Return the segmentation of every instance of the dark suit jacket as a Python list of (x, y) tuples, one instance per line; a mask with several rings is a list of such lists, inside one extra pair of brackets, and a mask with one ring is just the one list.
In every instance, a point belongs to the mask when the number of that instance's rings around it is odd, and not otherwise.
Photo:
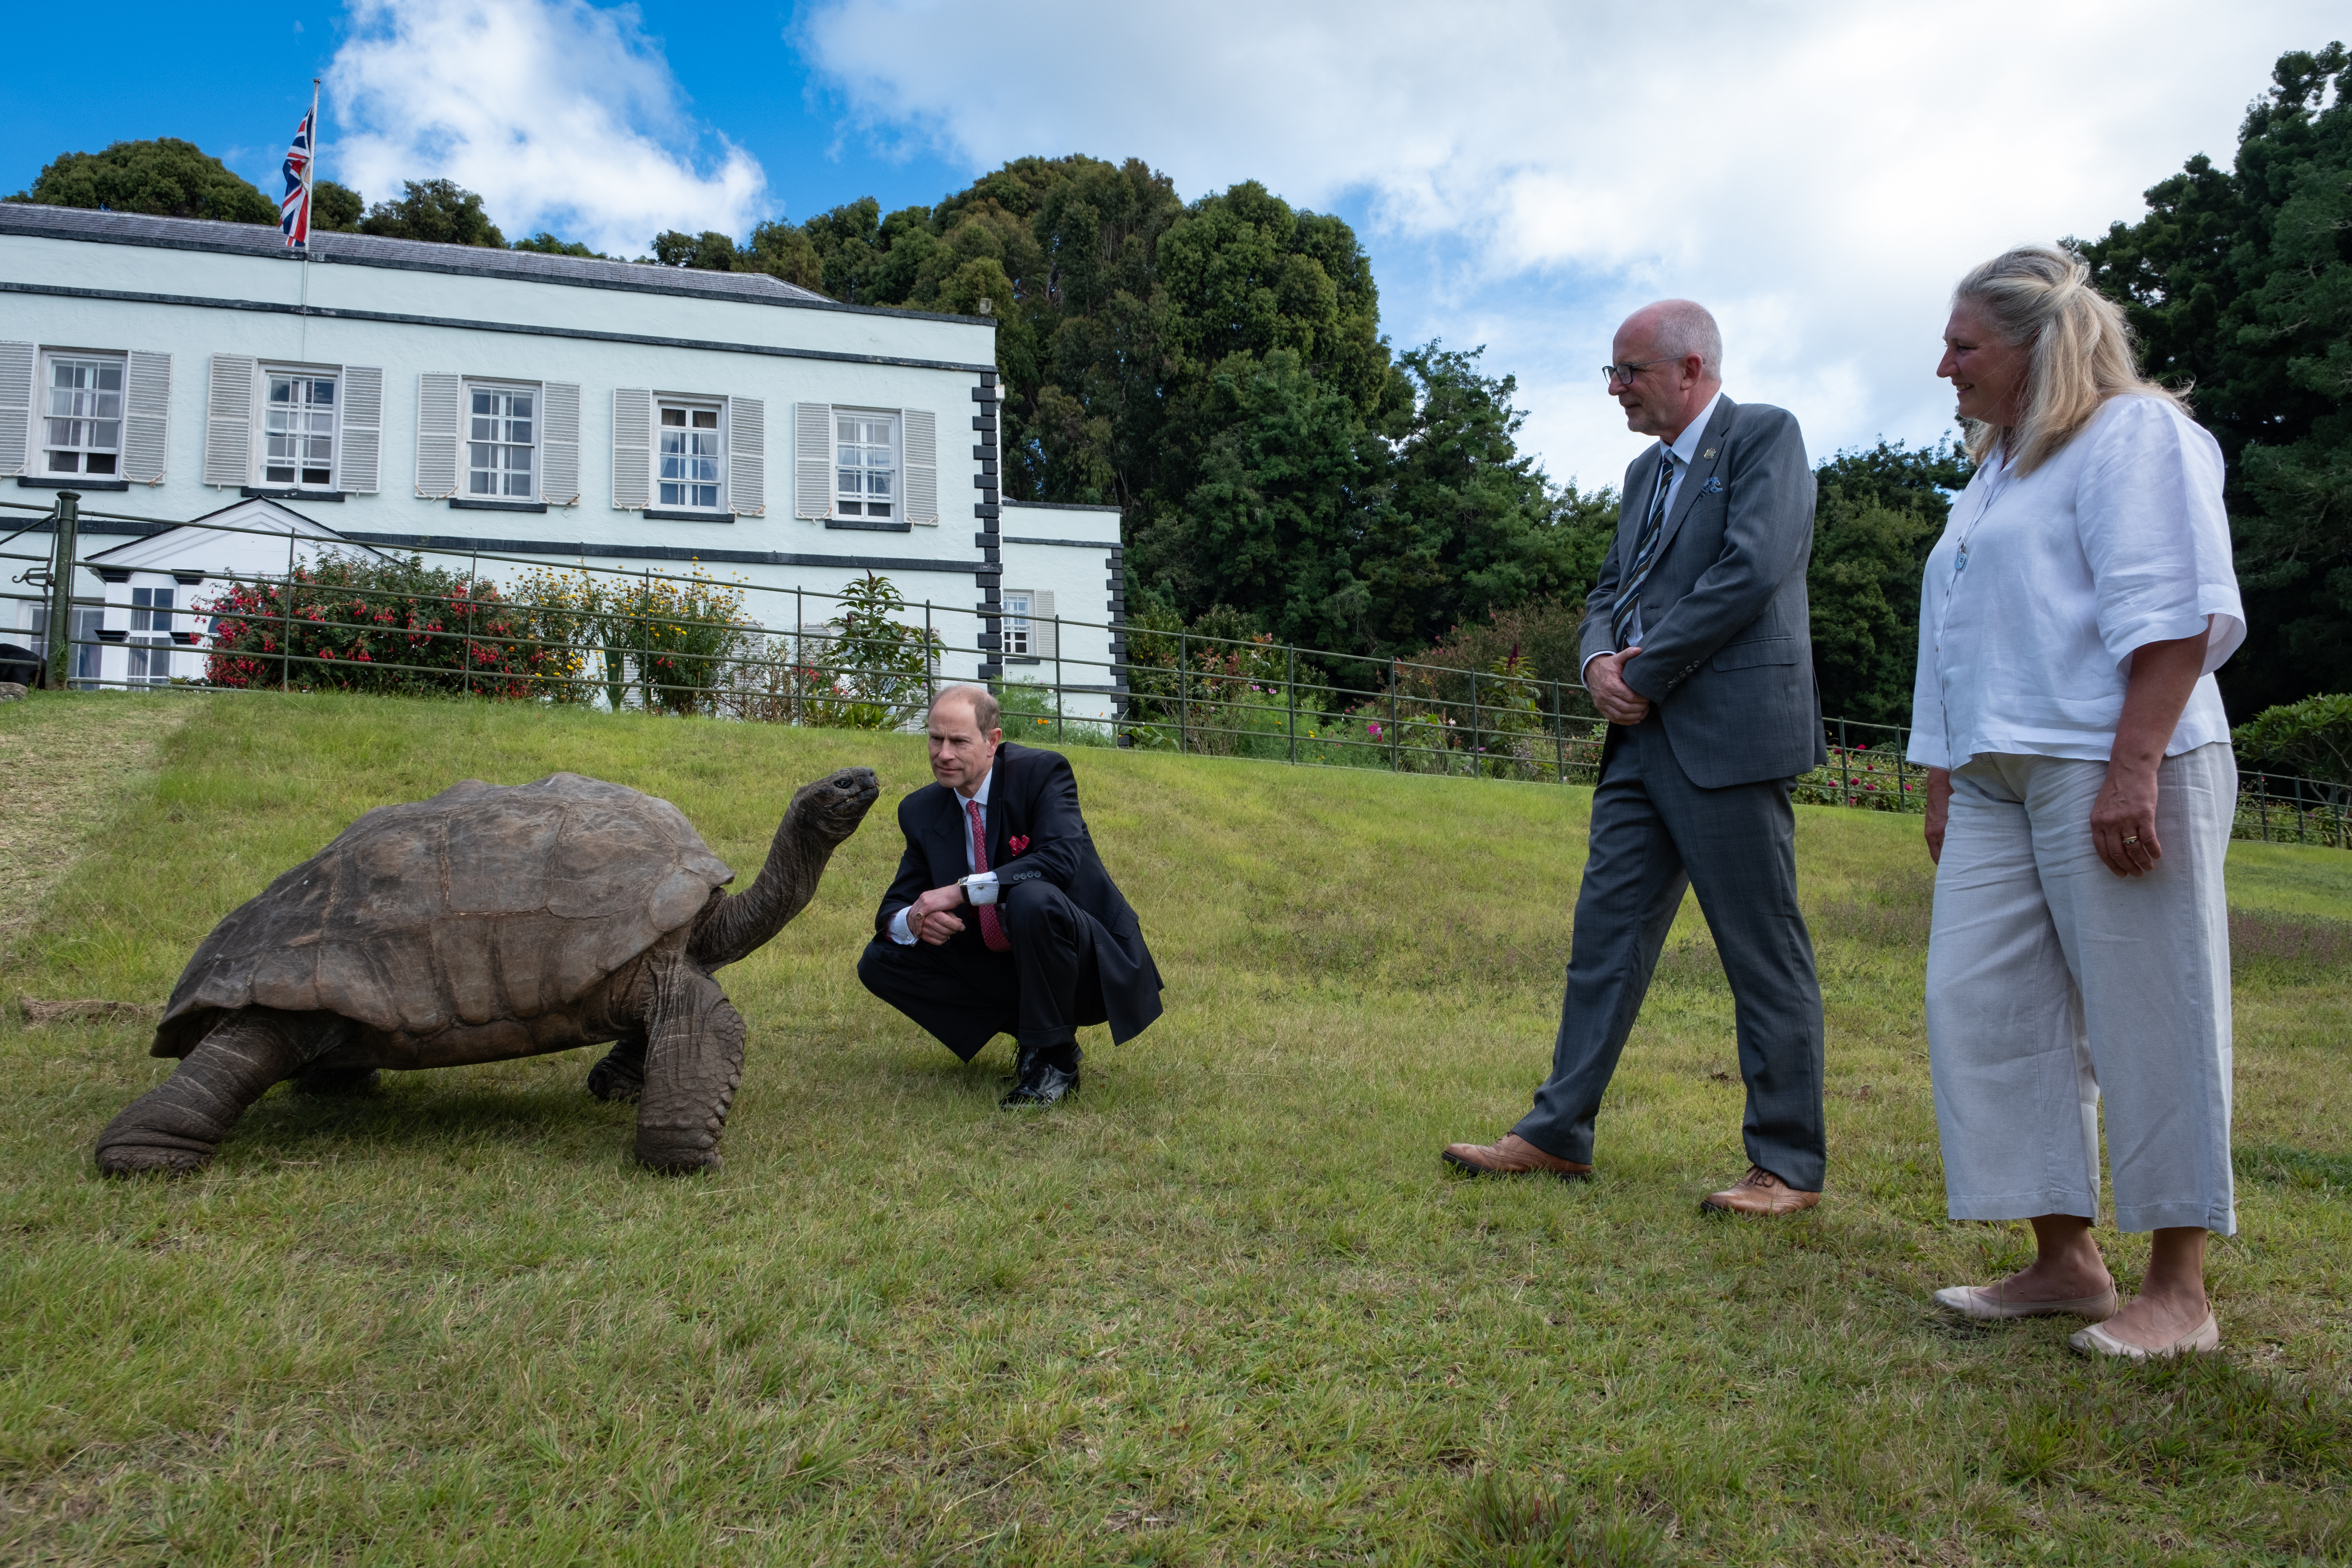
[[(997, 751), (986, 812), (990, 868), (998, 873), (1001, 900), (1011, 885), (1040, 879), (1059, 889), (1097, 926), (1095, 953), (1113, 1039), (1123, 1044), (1160, 1016), (1161, 982), (1140, 931), (1138, 917), (1104, 868), (1082, 816), (1072, 766), (1061, 753), (1005, 743)], [(897, 875), (877, 910), (876, 932), (886, 942), (893, 917), (927, 890), (950, 885), (969, 873), (964, 843), (969, 830), (961, 795), (936, 782), (903, 797), (897, 815), (907, 845)], [(972, 909), (958, 910), (965, 927), (948, 944), (985, 952)], [(1029, 841), (1018, 854), (1010, 846), (1014, 837)]]
[[(1719, 398), (1665, 522), (1659, 555), (1640, 592), (1644, 634), (1642, 653), (1625, 667), (1626, 684), (1658, 709), (1677, 761), (1693, 782), (1706, 789), (1796, 776), (1828, 760), (1811, 651), (1806, 581), (1817, 487), (1796, 421), (1786, 410)], [(1580, 627), (1580, 659), (1612, 651), (1611, 622), (1619, 585), (1631, 573), (1644, 517), (1629, 500)], [(1623, 496), (1652, 496), (1664, 447), (1655, 444), (1629, 466)]]

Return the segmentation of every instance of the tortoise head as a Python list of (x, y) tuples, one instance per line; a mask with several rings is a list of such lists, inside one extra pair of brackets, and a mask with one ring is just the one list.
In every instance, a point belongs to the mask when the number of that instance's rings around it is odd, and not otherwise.
[(795, 794), (789, 815), (802, 824), (803, 830), (816, 835), (829, 847), (845, 841), (855, 832), (880, 794), (879, 779), (871, 768), (853, 766), (805, 784)]

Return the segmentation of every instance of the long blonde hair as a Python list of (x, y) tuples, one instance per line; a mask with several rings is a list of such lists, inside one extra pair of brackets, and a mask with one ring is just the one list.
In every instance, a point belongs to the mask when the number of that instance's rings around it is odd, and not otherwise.
[(2189, 412), (2180, 395), (2140, 375), (2124, 311), (2090, 286), (2088, 267), (2075, 256), (2049, 246), (2024, 246), (2011, 249), (1969, 271), (1954, 290), (1954, 305), (1969, 302), (1984, 310), (1997, 332), (2011, 344), (2032, 344), (2024, 410), (2019, 424), (2009, 430), (1974, 420), (1963, 421), (1966, 445), (1975, 461), (1985, 462), (2006, 434), (2015, 473), (2022, 478), (2054, 456), (2091, 420), (2108, 399), (2119, 395), (2152, 395)]

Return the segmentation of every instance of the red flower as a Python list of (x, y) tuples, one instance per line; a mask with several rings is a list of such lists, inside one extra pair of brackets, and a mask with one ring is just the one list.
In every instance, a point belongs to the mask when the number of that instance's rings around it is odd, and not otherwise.
[(1008, 841), (1012, 855), (1018, 856), (1025, 851), (1031, 841), (1027, 836), (1013, 836)]

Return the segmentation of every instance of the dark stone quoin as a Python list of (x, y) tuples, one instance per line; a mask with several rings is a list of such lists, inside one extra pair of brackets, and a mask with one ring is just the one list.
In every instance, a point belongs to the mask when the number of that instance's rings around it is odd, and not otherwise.
[(187, 1173), (205, 1167), (238, 1117), (273, 1084), (290, 1078), (310, 1093), (362, 1089), (377, 1072), (482, 1063), (614, 1042), (587, 1079), (599, 1099), (639, 1100), (636, 1158), (656, 1171), (717, 1169), (719, 1136), (742, 1069), (747, 1027), (712, 975), (765, 943), (808, 904), (834, 850), (854, 833), (880, 792), (875, 773), (863, 767), (841, 770), (796, 792), (756, 881), (731, 898), (722, 890), (734, 877), (673, 805), (625, 787), (563, 772), (521, 787), (464, 781), (427, 801), (377, 808), (225, 920), (195, 952), (167, 1005), (151, 1054), (182, 1060), (171, 1079), (119, 1114), (97, 1140), (96, 1161), (106, 1174)]

